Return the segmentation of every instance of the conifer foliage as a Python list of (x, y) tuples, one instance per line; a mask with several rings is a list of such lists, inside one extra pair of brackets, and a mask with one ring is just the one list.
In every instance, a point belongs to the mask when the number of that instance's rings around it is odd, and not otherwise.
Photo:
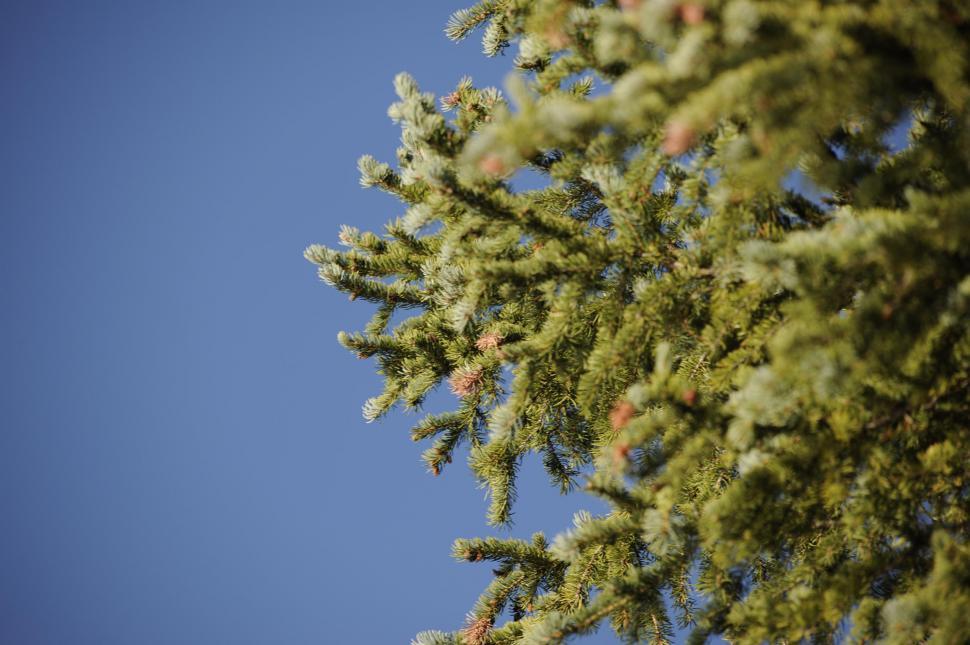
[[(481, 29), (485, 55), (506, 54), (516, 69), (504, 92), (465, 80), (438, 102), (404, 73), (394, 80), (399, 99), (388, 112), (403, 130), (395, 165), (362, 157), (360, 182), (399, 197), (403, 214), (380, 235), (344, 227), (341, 251), (314, 244), (305, 251), (326, 283), (378, 307), (366, 329), (338, 337), (349, 350), (376, 360), (387, 384), (363, 409), (371, 421), (398, 405), (415, 409), (439, 384), (454, 393), (455, 410), (422, 418), (412, 431), (430, 471), (439, 475), (464, 443), (472, 470), (490, 492), (489, 522), (511, 522), (518, 469), (525, 453), (538, 453), (553, 485), (566, 492), (579, 485), (610, 503), (607, 516), (580, 515), (555, 539), (462, 539), (453, 547), (456, 558), (496, 563), (495, 577), (457, 631), (418, 634), (420, 645), (553, 644), (607, 625), (628, 641), (670, 642), (676, 624), (689, 627), (694, 644), (717, 634), (734, 643), (852, 641), (970, 643), (970, 63), (970, 4), (943, 0), (487, 0), (453, 14), (445, 33), (458, 41)], [(515, 189), (522, 170), (543, 178), (540, 189)]]

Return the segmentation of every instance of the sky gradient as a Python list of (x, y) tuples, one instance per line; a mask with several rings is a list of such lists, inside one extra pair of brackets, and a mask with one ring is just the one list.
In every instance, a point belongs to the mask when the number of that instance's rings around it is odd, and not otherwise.
[[(321, 283), (300, 253), (309, 243), (335, 244), (340, 223), (376, 229), (403, 210), (391, 197), (359, 188), (355, 161), (364, 152), (392, 162), (400, 131), (386, 118), (394, 74), (407, 69), (429, 91), (448, 93), (464, 73), (480, 84), (501, 84), (512, 57), (483, 58), (477, 37), (457, 46), (444, 38), (441, 27), (461, 2), (34, 2), (5, 2), (0, 10), (0, 268), (2, 355), (0, 458), (0, 643), (73, 645), (405, 643), (422, 628), (456, 629), (491, 576), (488, 566), (454, 562), (449, 555), (454, 538), (494, 534), (526, 537), (540, 528), (550, 536), (569, 525), (573, 510), (603, 508), (583, 494), (563, 499), (544, 482), (537, 460), (525, 465), (516, 525), (509, 533), (485, 526), (485, 498), (459, 462), (437, 479), (426, 473), (407, 431), (418, 416), (395, 413), (375, 424), (364, 424), (359, 406), (381, 386), (371, 361), (359, 361), (336, 344), (337, 331), (360, 329), (373, 308), (347, 299)], [(604, 631), (588, 643), (616, 642)]]

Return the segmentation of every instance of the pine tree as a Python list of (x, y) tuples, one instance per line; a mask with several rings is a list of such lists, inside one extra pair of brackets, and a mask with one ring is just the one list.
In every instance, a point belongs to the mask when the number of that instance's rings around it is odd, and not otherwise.
[[(422, 632), (419, 644), (558, 643), (607, 623), (627, 641), (669, 642), (675, 623), (692, 627), (690, 643), (718, 634), (734, 643), (855, 641), (970, 643), (970, 25), (970, 5), (961, 0), (615, 0), (485, 0), (452, 16), (445, 33), (458, 41), (481, 27), (486, 56), (514, 49), (515, 73), (504, 92), (463, 79), (439, 104), (404, 73), (394, 80), (399, 100), (388, 113), (403, 129), (395, 166), (362, 157), (360, 182), (397, 196), (406, 208), (380, 235), (344, 227), (342, 252), (314, 244), (305, 252), (327, 284), (379, 306), (365, 330), (338, 337), (351, 352), (376, 359), (387, 384), (363, 409), (371, 421), (397, 405), (418, 409), (432, 388), (446, 383), (456, 398), (455, 411), (425, 417), (412, 430), (414, 440), (431, 442), (423, 460), (438, 475), (465, 442), (473, 472), (490, 490), (489, 522), (510, 523), (522, 456), (538, 452), (553, 484), (566, 492), (578, 484), (610, 503), (607, 516), (577, 515), (573, 527), (551, 540), (462, 539), (454, 545), (455, 558), (498, 563), (495, 577), (458, 632)], [(541, 189), (515, 190), (513, 179), (524, 168), (544, 177)]]

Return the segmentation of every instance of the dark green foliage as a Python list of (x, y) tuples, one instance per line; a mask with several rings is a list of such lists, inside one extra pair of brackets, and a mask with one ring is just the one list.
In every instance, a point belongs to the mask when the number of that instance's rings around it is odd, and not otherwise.
[[(362, 357), (375, 357), (386, 380), (385, 391), (365, 404), (365, 417), (372, 421), (398, 403), (417, 408), (431, 389), (446, 381), (458, 398), (457, 410), (419, 421), (413, 439), (433, 441), (424, 458), (436, 475), (466, 441), (472, 469), (491, 492), (490, 522), (510, 522), (518, 467), (524, 454), (538, 452), (553, 484), (565, 492), (580, 483), (613, 506), (607, 517), (576, 516), (575, 527), (553, 541), (459, 540), (457, 558), (497, 562), (496, 576), (459, 633), (421, 633), (418, 643), (556, 643), (606, 622), (628, 641), (667, 642), (674, 624), (692, 625), (695, 643), (714, 633), (739, 643), (825, 641), (851, 636), (861, 641), (960, 643), (970, 641), (970, 117), (970, 8), (963, 2), (753, 0), (584, 2), (561, 0), (488, 0), (453, 17), (446, 32), (457, 40), (482, 25), (487, 55), (518, 45), (509, 98), (464, 79), (440, 107), (405, 74), (395, 81), (400, 100), (389, 111), (404, 129), (396, 169), (364, 156), (361, 182), (396, 195), (408, 208), (381, 236), (343, 229), (344, 252), (313, 245), (307, 251), (326, 283), (381, 306), (363, 333), (342, 334), (339, 341)], [(542, 189), (514, 191), (509, 180), (522, 167), (548, 178)], [(909, 128), (906, 146), (894, 151), (886, 142), (899, 127)], [(413, 311), (394, 327), (388, 325), (399, 308)], [(591, 464), (595, 471), (582, 483), (577, 473)]]

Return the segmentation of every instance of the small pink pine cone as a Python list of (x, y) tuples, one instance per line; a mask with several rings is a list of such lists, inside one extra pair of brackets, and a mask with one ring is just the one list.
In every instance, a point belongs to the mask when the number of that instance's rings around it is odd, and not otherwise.
[(498, 334), (494, 332), (488, 332), (479, 337), (476, 342), (475, 345), (478, 350), (484, 352), (490, 349), (494, 349), (498, 348), (503, 338)]
[(681, 19), (685, 24), (694, 26), (704, 22), (705, 12), (703, 5), (696, 3), (684, 3), (678, 6), (678, 13)]
[(458, 397), (464, 397), (474, 393), (478, 390), (481, 385), (483, 374), (483, 368), (479, 367), (473, 367), (471, 368), (461, 368), (455, 371), (448, 380), (451, 391)]
[(441, 101), (442, 105), (445, 109), (449, 109), (453, 108), (459, 104), (461, 100), (459, 93), (456, 91), (442, 97)]
[(485, 173), (490, 175), (497, 176), (504, 174), (507, 170), (504, 161), (496, 154), (490, 153), (487, 154), (480, 160), (479, 165), (480, 170)]
[(674, 156), (682, 154), (688, 150), (695, 141), (696, 135), (694, 129), (687, 124), (681, 121), (671, 121), (667, 126), (665, 136), (662, 145), (662, 150), (666, 155)]
[(463, 631), (464, 641), (469, 645), (484, 645), (487, 637), (492, 627), (492, 621), (485, 617), (480, 617), (470, 622)]
[(628, 424), (635, 414), (635, 407), (628, 401), (624, 400), (616, 403), (609, 415), (611, 424), (614, 430), (620, 430)]

